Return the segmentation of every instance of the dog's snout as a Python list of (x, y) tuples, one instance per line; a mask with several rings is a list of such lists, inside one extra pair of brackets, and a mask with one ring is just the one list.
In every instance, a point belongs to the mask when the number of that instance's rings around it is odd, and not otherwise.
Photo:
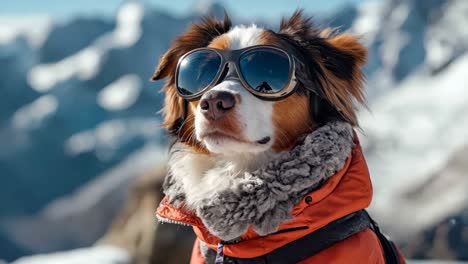
[(204, 95), (201, 99), (200, 104), (200, 108), (205, 117), (214, 120), (216, 120), (224, 116), (229, 110), (233, 109), (236, 103), (234, 95), (232, 93), (225, 91), (210, 91)]

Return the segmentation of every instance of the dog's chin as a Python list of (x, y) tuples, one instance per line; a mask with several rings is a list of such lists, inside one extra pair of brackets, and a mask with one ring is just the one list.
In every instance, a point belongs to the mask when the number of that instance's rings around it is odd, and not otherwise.
[(201, 139), (202, 142), (208, 150), (212, 153), (228, 155), (236, 155), (244, 153), (259, 153), (267, 151), (272, 148), (270, 137), (265, 137), (269, 140), (262, 139), (264, 141), (250, 141), (237, 139), (233, 137), (221, 135), (209, 135), (211, 136), (206, 136)]

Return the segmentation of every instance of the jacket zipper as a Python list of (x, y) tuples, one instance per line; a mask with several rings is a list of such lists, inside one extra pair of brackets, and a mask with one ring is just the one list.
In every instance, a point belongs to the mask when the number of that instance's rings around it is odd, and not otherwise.
[(164, 223), (175, 224), (185, 226), (192, 226), (188, 224), (183, 222), (177, 221), (170, 219), (162, 217), (158, 215), (156, 215), (157, 218), (160, 223)]

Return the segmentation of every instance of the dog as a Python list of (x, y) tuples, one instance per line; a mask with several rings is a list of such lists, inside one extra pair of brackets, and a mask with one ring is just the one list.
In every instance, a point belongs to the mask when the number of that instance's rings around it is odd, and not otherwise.
[[(184, 33), (177, 37), (160, 61), (151, 79), (155, 81), (167, 78), (162, 90), (165, 94), (163, 125), (174, 139), (171, 149), (164, 191), (167, 197), (160, 204), (157, 214), (159, 221), (192, 225), (197, 236), (191, 263), (241, 263), (247, 259), (274, 259), (273, 263), (388, 263), (387, 252), (380, 250), (386, 242), (381, 240), (379, 231), (372, 231), (367, 213), (355, 214), (369, 205), (372, 191), (366, 165), (353, 128), (358, 126), (357, 109), (365, 105), (363, 68), (367, 57), (366, 49), (355, 36), (328, 28), (320, 29), (314, 26), (311, 19), (298, 10), (288, 18), (283, 19), (277, 32), (253, 24), (233, 26), (228, 16), (221, 21), (211, 17), (206, 17), (195, 23)], [(311, 243), (291, 244), (306, 239), (327, 224), (343, 217), (354, 220), (351, 230), (343, 230), (338, 236), (339, 240), (304, 253), (295, 252)], [(338, 184), (347, 198), (333, 198)], [(398, 260), (403, 260), (397, 250), (392, 250)], [(323, 242), (326, 237), (312, 238)]]

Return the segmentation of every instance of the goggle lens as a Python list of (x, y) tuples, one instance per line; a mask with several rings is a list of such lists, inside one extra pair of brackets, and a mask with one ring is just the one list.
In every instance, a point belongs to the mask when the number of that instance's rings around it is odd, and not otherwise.
[(201, 50), (190, 54), (182, 59), (179, 64), (177, 78), (178, 90), (181, 95), (192, 95), (198, 93), (213, 82), (216, 77), (218, 72), (220, 69), (222, 60), (219, 54), (211, 50)]
[(285, 53), (272, 49), (255, 49), (244, 53), (240, 58), (239, 63), (240, 73), (249, 86), (258, 92), (267, 94), (270, 93), (276, 93), (282, 90), (286, 86), (289, 81), (290, 72), (289, 59)]

